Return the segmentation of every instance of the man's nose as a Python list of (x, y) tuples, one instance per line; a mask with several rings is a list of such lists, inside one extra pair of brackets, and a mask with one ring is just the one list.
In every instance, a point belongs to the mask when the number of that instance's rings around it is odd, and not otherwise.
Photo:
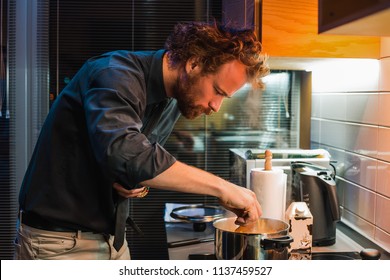
[(223, 96), (222, 98), (214, 99), (211, 101), (210, 100), (209, 106), (214, 112), (218, 112), (219, 111), (221, 106), (223, 102)]

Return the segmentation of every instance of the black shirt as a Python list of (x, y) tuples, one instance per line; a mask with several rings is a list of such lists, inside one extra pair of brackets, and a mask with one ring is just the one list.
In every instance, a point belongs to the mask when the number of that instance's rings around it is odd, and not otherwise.
[[(162, 66), (163, 50), (155, 52), (138, 52), (118, 51), (104, 54), (88, 60), (61, 93), (53, 104), (43, 126), (21, 187), (19, 198), (21, 210), (34, 213), (59, 226), (96, 232), (113, 233), (115, 206), (117, 195), (111, 185), (116, 181), (129, 188), (134, 188), (140, 182), (154, 177), (167, 169), (175, 162), (175, 158), (161, 146), (167, 139), (180, 115), (175, 99), (168, 99), (163, 85)], [(159, 121), (148, 138), (141, 131), (143, 126), (150, 120), (156, 105), (162, 102), (168, 102)]]

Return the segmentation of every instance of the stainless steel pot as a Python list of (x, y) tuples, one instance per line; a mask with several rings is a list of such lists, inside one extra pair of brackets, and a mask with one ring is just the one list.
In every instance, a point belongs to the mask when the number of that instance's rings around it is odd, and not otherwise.
[(278, 220), (261, 218), (255, 223), (248, 226), (239, 226), (235, 224), (235, 217), (218, 219), (213, 223), (215, 230), (215, 251), (217, 259), (228, 260), (288, 260), (288, 246), (294, 240), (288, 234), (289, 225), (282, 221)]

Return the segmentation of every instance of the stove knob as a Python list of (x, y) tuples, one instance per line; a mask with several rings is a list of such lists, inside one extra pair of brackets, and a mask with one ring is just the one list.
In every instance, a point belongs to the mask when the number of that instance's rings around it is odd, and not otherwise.
[(360, 253), (361, 258), (364, 260), (379, 260), (381, 256), (381, 254), (378, 250), (374, 249), (366, 248), (368, 249), (363, 249)]

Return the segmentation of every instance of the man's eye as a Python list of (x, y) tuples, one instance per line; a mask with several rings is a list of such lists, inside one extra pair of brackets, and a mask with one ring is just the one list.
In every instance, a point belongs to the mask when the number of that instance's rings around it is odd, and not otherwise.
[(216, 89), (215, 90), (216, 94), (218, 95), (225, 96), (222, 92)]
[(219, 89), (220, 88), (214, 87), (215, 94), (226, 98), (229, 98), (229, 96), (227, 96), (227, 94)]

